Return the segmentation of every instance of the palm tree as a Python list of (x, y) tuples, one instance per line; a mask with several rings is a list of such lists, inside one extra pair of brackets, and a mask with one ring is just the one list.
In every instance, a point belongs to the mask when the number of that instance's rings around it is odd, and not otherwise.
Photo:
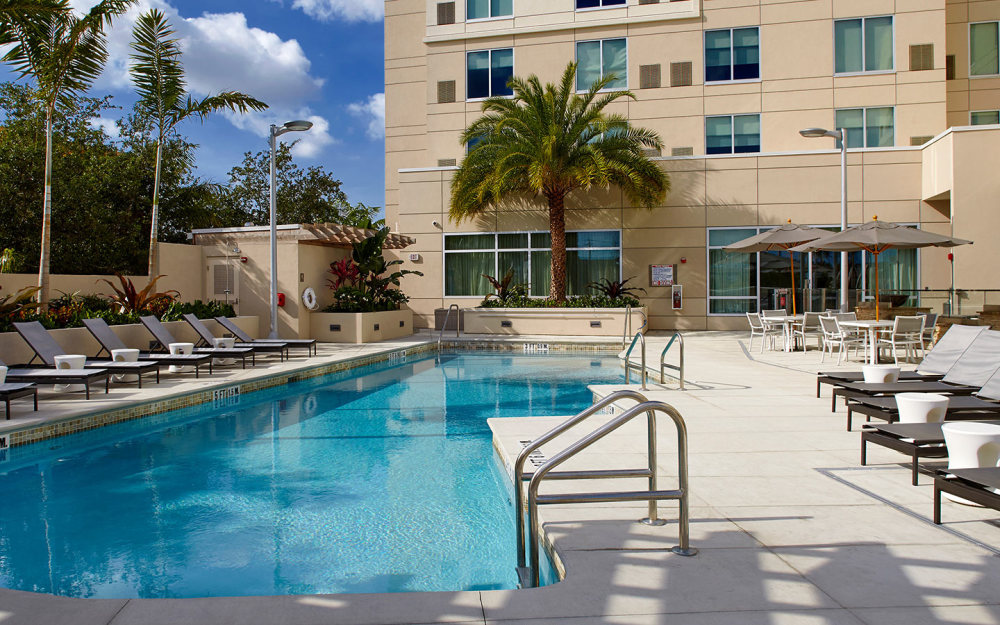
[(2, 58), (22, 76), (34, 78), (46, 113), (46, 137), (41, 248), (39, 263), (38, 300), (43, 306), (47, 305), (49, 294), (53, 117), (57, 106), (68, 103), (88, 89), (100, 74), (108, 56), (104, 30), (111, 25), (113, 19), (126, 11), (136, 0), (103, 0), (81, 16), (74, 12), (68, 0), (42, 0), (29, 2), (23, 1), (4, 2), (5, 11), (0, 11), (0, 40), (13, 44)]
[(164, 140), (179, 123), (191, 117), (198, 117), (203, 121), (211, 113), (222, 110), (229, 110), (245, 113), (251, 110), (259, 111), (267, 108), (266, 104), (240, 92), (229, 91), (197, 100), (187, 93), (183, 67), (180, 60), (181, 52), (177, 39), (172, 38), (174, 32), (161, 11), (153, 9), (140, 16), (133, 31), (131, 76), (139, 97), (137, 107), (152, 117), (156, 127), (156, 152), (149, 253), (148, 258), (148, 273), (150, 277), (158, 275), (159, 186), (163, 145)]
[(662, 149), (662, 141), (654, 131), (631, 126), (624, 116), (604, 112), (609, 105), (622, 98), (636, 99), (628, 90), (605, 91), (615, 78), (612, 73), (596, 81), (587, 92), (577, 94), (575, 87), (576, 63), (569, 63), (558, 86), (550, 83), (543, 87), (535, 74), (527, 78), (512, 77), (507, 84), (513, 91), (513, 97), (490, 97), (482, 103), (483, 115), (463, 131), (462, 144), (473, 145), (457, 172), (452, 185), (450, 216), (456, 223), (499, 207), (506, 201), (528, 196), (545, 198), (548, 206), (552, 250), (550, 298), (557, 301), (566, 300), (565, 198), (571, 191), (616, 185), (622, 189), (633, 204), (651, 208), (662, 203), (669, 189), (669, 179), (657, 164), (644, 155), (643, 148)]

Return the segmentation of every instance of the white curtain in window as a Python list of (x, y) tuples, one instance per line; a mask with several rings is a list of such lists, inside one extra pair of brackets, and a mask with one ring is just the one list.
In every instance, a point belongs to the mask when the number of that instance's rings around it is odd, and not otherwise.
[(866, 108), (866, 147), (890, 147), (894, 145), (894, 111), (892, 107)]
[(490, 17), (490, 0), (467, 0), (467, 19), (478, 19)]
[(603, 40), (603, 72), (602, 76), (606, 76), (613, 73), (617, 78), (608, 85), (609, 88), (619, 89), (623, 89), (627, 88), (627, 64), (626, 39)]
[(1000, 54), (998, 54), (998, 40), (1000, 40), (1000, 33), (998, 33), (998, 22), (970, 24), (970, 52), (971, 56), (970, 69), (970, 74), (976, 76), (1000, 74)]
[(867, 18), (864, 23), (865, 31), (865, 71), (884, 71), (893, 69), (893, 31), (892, 16), (887, 17)]
[(842, 20), (835, 22), (835, 69), (836, 73), (857, 72), (863, 71), (863, 64), (862, 19)]
[[(848, 148), (859, 148), (865, 146), (864, 115), (863, 109), (843, 109), (835, 111), (835, 125), (837, 129), (845, 129), (847, 132), (847, 144)], [(839, 140), (837, 143), (838, 150), (841, 146)]]
[(586, 42), (581, 42), (577, 44), (577, 89), (582, 91), (589, 89), (592, 84), (601, 78), (601, 41), (588, 41)]

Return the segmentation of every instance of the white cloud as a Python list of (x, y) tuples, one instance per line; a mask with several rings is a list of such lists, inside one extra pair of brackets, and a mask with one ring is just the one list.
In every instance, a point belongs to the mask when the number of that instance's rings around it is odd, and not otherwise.
[(279, 112), (271, 110), (263, 112), (254, 112), (241, 116), (226, 112), (226, 117), (237, 127), (254, 133), (262, 137), (269, 137), (269, 128), (271, 124), (281, 124), (287, 121), (298, 119), (305, 119), (312, 122), (313, 126), (310, 130), (302, 132), (291, 132), (281, 135), (278, 140), (289, 144), (297, 142), (292, 149), (292, 154), (297, 157), (308, 158), (314, 158), (320, 155), (326, 146), (337, 143), (336, 139), (329, 134), (330, 125), (327, 119), (320, 116), (311, 114), (308, 107), (297, 111), (290, 110)]
[(312, 18), (323, 21), (332, 21), (336, 19), (341, 19), (347, 21), (361, 21), (374, 22), (381, 21), (384, 17), (384, 0), (295, 0), (291, 3), (293, 8), (300, 9)]
[(102, 117), (94, 117), (89, 120), (89, 125), (95, 129), (101, 129), (111, 138), (116, 139), (120, 137), (120, 130), (115, 120)]
[(384, 93), (378, 93), (369, 97), (367, 101), (363, 102), (353, 103), (348, 106), (349, 112), (369, 121), (366, 130), (366, 134), (373, 139), (380, 139), (385, 137), (385, 97)]

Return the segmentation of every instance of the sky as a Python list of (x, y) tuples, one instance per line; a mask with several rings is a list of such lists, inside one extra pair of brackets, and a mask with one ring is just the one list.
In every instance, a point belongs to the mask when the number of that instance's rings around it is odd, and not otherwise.
[[(383, 0), (139, 0), (134, 8), (116, 23), (108, 36), (110, 58), (104, 72), (91, 91), (93, 95), (113, 94), (115, 105), (128, 109), (136, 99), (128, 77), (131, 30), (137, 16), (153, 7), (164, 12), (180, 40), (189, 92), (200, 97), (228, 90), (241, 91), (269, 104), (269, 110), (242, 115), (218, 112), (202, 124), (196, 119), (183, 122), (177, 130), (198, 146), (196, 157), (199, 176), (224, 184), (230, 168), (240, 163), (245, 152), (267, 149), (269, 125), (304, 118), (315, 124), (309, 132), (288, 132), (278, 140), (298, 142), (293, 149), (294, 161), (301, 167), (320, 165), (341, 181), (350, 201), (378, 207), (384, 205), (384, 151)], [(97, 0), (71, 0), (75, 8), (87, 11)], [(114, 125), (110, 119), (93, 121), (114, 133)], [(0, 70), (0, 79), (13, 79), (11, 73)]]

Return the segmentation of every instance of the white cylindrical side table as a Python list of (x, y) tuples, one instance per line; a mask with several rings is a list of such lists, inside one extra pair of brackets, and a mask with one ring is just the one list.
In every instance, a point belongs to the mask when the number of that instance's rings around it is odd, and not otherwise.
[[(138, 362), (138, 357), (141, 350), (128, 348), (116, 349), (111, 351), (112, 360), (115, 362)], [(113, 376), (115, 381), (120, 382), (128, 381), (129, 382), (136, 381), (138, 376), (135, 374), (116, 374)]]
[[(233, 337), (214, 338), (214, 347), (224, 349), (232, 349), (235, 345), (235, 338)], [(221, 365), (228, 365), (234, 362), (234, 358), (215, 358), (212, 364)]]
[[(85, 368), (86, 356), (84, 355), (67, 354), (54, 356), (55, 366), (56, 369), (81, 369)], [(56, 384), (53, 389), (58, 392), (77, 392), (86, 390), (86, 386), (82, 384)]]
[[(170, 343), (168, 346), (169, 353), (172, 355), (188, 355), (193, 353), (194, 348), (194, 344), (189, 342), (179, 342), (175, 343)], [(172, 365), (168, 367), (168, 372), (175, 373), (191, 371), (194, 367), (187, 365)]]
[[(1000, 462), (1000, 425), (970, 421), (964, 422), (957, 421), (945, 423), (942, 427), (949, 456), (949, 469), (978, 468), (996, 467)], [(949, 499), (962, 504), (979, 506), (962, 498), (953, 496), (948, 493), (941, 493)]]

